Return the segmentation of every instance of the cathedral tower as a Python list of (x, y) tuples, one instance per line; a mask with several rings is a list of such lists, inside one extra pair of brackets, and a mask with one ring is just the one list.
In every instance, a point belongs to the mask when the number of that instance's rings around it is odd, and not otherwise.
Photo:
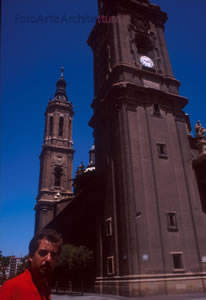
[(54, 98), (49, 101), (45, 114), (46, 118), (45, 127), (44, 142), (40, 158), (40, 168), (39, 187), (37, 199), (37, 203), (35, 208), (36, 212), (35, 232), (46, 226), (66, 205), (70, 200), (72, 196), (72, 169), (74, 149), (73, 148), (72, 136), (73, 106), (68, 100), (66, 93), (66, 82), (64, 79), (64, 69), (62, 66), (60, 79), (56, 82), (56, 92)]
[(192, 163), (193, 157), (191, 152), (188, 116), (184, 113), (183, 109), (187, 103), (187, 99), (179, 95), (180, 82), (174, 79), (164, 35), (164, 25), (168, 17), (158, 6), (150, 4), (149, 0), (98, 0), (99, 17), (95, 26), (89, 37), (88, 42), (94, 53), (94, 100), (92, 104), (94, 113), (90, 123), (94, 130), (97, 179), (102, 182), (98, 198), (99, 204), (97, 241), (98, 271), (96, 282), (96, 291), (132, 296), (150, 294), (174, 293), (199, 290), (204, 290), (206, 277), (206, 244), (205, 239), (206, 217), (202, 208)]

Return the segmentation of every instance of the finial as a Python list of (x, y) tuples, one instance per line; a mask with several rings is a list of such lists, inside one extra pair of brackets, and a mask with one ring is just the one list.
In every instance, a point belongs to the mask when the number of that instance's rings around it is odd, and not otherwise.
[(64, 66), (62, 66), (61, 69), (61, 78), (64, 78)]

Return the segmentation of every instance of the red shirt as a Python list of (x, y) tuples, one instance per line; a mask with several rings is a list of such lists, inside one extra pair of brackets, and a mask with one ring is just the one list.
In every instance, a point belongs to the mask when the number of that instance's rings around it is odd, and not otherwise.
[(31, 274), (29, 270), (27, 269), (24, 273), (4, 283), (2, 287), (0, 289), (0, 299), (3, 300), (51, 300), (51, 297), (48, 289), (48, 296), (41, 296), (37, 288), (34, 283), (33, 283)]

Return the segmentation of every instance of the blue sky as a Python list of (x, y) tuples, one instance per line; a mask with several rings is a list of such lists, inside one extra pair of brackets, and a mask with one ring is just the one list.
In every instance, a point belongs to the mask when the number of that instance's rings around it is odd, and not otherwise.
[[(67, 95), (74, 106), (73, 137), (75, 151), (73, 168), (74, 172), (82, 160), (86, 166), (88, 162), (88, 152), (93, 142), (92, 129), (87, 125), (92, 113), (90, 106), (93, 98), (93, 76), (92, 53), (86, 42), (94, 23), (94, 18), (97, 14), (97, 0), (3, 0), (3, 5), (1, 67), (1, 141), (0, 170), (1, 193), (0, 204), (0, 248), (4, 255), (11, 255), (22, 256), (27, 254), (28, 243), (34, 233), (34, 208), (37, 194), (39, 173), (39, 157), (43, 141), (44, 127), (44, 113), (50, 97), (54, 96), (56, 82), (59, 78), (61, 65), (64, 65), (67, 84)], [(206, 0), (155, 0), (150, 2), (160, 5), (162, 9), (167, 12), (169, 18), (166, 24), (166, 38), (174, 74), (177, 79), (181, 81), (180, 94), (189, 98), (189, 104), (185, 110), (190, 116), (193, 128), (198, 118), (206, 128), (205, 111), (205, 102), (206, 98), (205, 81), (206, 60), (205, 56), (206, 40), (205, 36), (206, 22), (205, 16), (206, 6)], [(70, 19), (69, 23), (57, 21), (64, 16), (69, 17), (83, 17), (80, 22)], [(52, 20), (42, 23), (46, 16), (57, 17), (56, 21)]]

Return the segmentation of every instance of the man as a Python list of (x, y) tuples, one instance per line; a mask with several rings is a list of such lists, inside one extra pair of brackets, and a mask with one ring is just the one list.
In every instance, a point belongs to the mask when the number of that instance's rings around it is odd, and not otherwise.
[(45, 229), (39, 233), (34, 236), (29, 245), (29, 268), (22, 274), (6, 282), (0, 289), (0, 300), (51, 300), (50, 293), (48, 282), (49, 278), (55, 266), (56, 260), (59, 253), (60, 253), (62, 242), (61, 236), (53, 230)]

